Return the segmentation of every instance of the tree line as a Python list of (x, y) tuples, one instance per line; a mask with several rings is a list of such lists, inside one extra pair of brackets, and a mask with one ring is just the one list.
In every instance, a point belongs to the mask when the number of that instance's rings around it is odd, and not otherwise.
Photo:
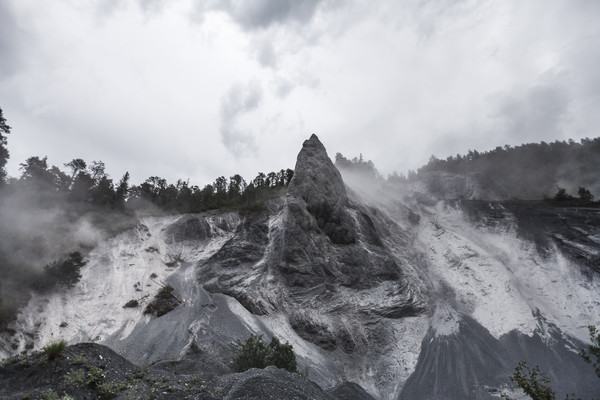
[(26, 190), (31, 189), (39, 193), (46, 202), (67, 201), (76, 205), (118, 210), (132, 209), (136, 210), (145, 209), (152, 205), (169, 212), (198, 212), (226, 207), (243, 208), (264, 200), (275, 189), (287, 186), (293, 176), (293, 170), (289, 169), (266, 173), (259, 172), (255, 178), (248, 183), (241, 175), (235, 174), (228, 179), (222, 175), (213, 182), (201, 187), (180, 179), (175, 183), (169, 183), (163, 178), (156, 176), (149, 177), (142, 184), (130, 186), (128, 172), (115, 184), (105, 171), (105, 164), (100, 161), (87, 162), (82, 159), (76, 159), (64, 164), (68, 171), (62, 170), (55, 166), (48, 164), (47, 159), (35, 156), (28, 159), (20, 165), (21, 177), (7, 179), (5, 190), (18, 189)]
[(591, 139), (585, 138), (578, 142), (573, 140), (563, 141), (533, 143), (512, 147), (508, 145), (499, 146), (492, 150), (482, 152), (470, 150), (464, 155), (449, 156), (445, 160), (432, 156), (427, 164), (420, 168), (410, 177), (414, 179), (422, 174), (437, 171), (461, 174), (476, 173), (488, 180), (500, 185), (511, 197), (526, 199), (550, 198), (557, 190), (564, 187), (568, 190), (576, 192), (578, 187), (589, 188), (594, 192), (600, 191), (599, 179), (600, 163), (600, 138)]
[(361, 176), (365, 178), (374, 179), (382, 179), (374, 164), (371, 160), (364, 160), (362, 153), (357, 157), (350, 159), (347, 158), (338, 152), (335, 157), (335, 165), (338, 169), (348, 171)]
[(3, 192), (8, 193), (12, 191), (35, 192), (39, 202), (50, 205), (66, 201), (83, 209), (97, 208), (118, 210), (133, 209), (147, 209), (153, 206), (167, 212), (197, 212), (221, 208), (242, 208), (255, 206), (269, 197), (274, 190), (288, 185), (293, 177), (293, 169), (288, 169), (266, 173), (260, 172), (249, 183), (237, 173), (228, 179), (224, 176), (217, 177), (214, 182), (201, 187), (180, 179), (173, 183), (168, 183), (163, 177), (151, 176), (138, 185), (130, 185), (130, 176), (127, 171), (116, 184), (106, 172), (105, 164), (101, 161), (93, 161), (89, 163), (77, 157), (64, 165), (64, 170), (48, 163), (47, 157), (32, 156), (20, 165), (20, 178), (7, 178), (5, 167), (9, 157), (6, 139), (12, 128), (7, 124), (0, 107), (0, 182)]

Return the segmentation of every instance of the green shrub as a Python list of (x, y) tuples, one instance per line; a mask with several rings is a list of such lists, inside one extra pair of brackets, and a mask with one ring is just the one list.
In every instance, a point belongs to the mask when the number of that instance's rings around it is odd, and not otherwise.
[(596, 326), (590, 325), (588, 327), (590, 339), (592, 343), (587, 350), (582, 350), (579, 355), (584, 359), (584, 361), (590, 364), (594, 367), (596, 375), (600, 378), (600, 330), (597, 329)]
[(59, 395), (51, 389), (49, 389), (46, 391), (41, 393), (41, 397), (39, 397), (43, 400), (59, 400)]
[(127, 382), (104, 382), (97, 385), (96, 387), (100, 395), (100, 399), (104, 400), (108, 399), (112, 399), (118, 396), (120, 392), (127, 390), (131, 387), (131, 384)]
[(275, 337), (273, 337), (268, 347), (267, 355), (265, 360), (267, 365), (273, 365), (279, 368), (287, 370), (291, 372), (297, 372), (297, 364), (295, 355), (293, 351), (293, 346), (287, 342), (283, 344)]
[(84, 385), (86, 381), (86, 374), (83, 368), (80, 368), (76, 370), (75, 369), (71, 369), (67, 375), (64, 378), (66, 385), (72, 387), (79, 387)]
[(48, 360), (52, 360), (56, 358), (60, 355), (61, 355), (63, 351), (66, 347), (67, 346), (67, 342), (63, 340), (58, 340), (60, 341), (53, 342), (44, 347), (43, 350), (46, 355)]
[(295, 355), (293, 351), (293, 346), (287, 342), (283, 344), (274, 336), (268, 346), (263, 340), (261, 335), (256, 335), (252, 334), (245, 342), (237, 341), (236, 354), (233, 361), (233, 367), (236, 372), (242, 372), (252, 368), (264, 368), (271, 365), (293, 372), (297, 372), (297, 364)]
[(267, 349), (266, 345), (262, 339), (262, 336), (251, 335), (243, 344), (239, 339), (236, 343), (237, 344), (236, 355), (233, 362), (233, 367), (236, 372), (242, 372), (252, 368), (264, 368), (267, 366), (265, 361), (267, 353)]
[(91, 365), (86, 365), (87, 373), (87, 377), (86, 384), (92, 388), (96, 388), (100, 385), (105, 382), (105, 377), (106, 377), (104, 369), (102, 368)]
[[(539, 365), (532, 369), (531, 370), (525, 361), (520, 361), (510, 379), (510, 380), (514, 382), (533, 400), (556, 400), (556, 395), (550, 385), (550, 379), (542, 372), (540, 370)], [(501, 397), (508, 400), (512, 399), (503, 393)]]

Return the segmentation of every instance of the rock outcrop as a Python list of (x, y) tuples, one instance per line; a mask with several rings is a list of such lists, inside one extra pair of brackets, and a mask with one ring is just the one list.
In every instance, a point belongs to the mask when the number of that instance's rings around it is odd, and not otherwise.
[(306, 230), (317, 229), (327, 235), (333, 244), (347, 244), (356, 243), (357, 237), (354, 222), (347, 210), (348, 204), (348, 199), (343, 180), (340, 173), (330, 160), (324, 147), (314, 133), (304, 144), (297, 158), (294, 175), (289, 185), (287, 205), (290, 215), (298, 225), (300, 229)]
[[(334, 359), (359, 360), (367, 356), (374, 358), (393, 358), (397, 337), (392, 327), (393, 321), (406, 317), (423, 315), (428, 309), (425, 294), (428, 289), (415, 275), (416, 266), (410, 249), (402, 248), (409, 244), (409, 236), (400, 226), (383, 215), (350, 198), (340, 174), (331, 161), (317, 135), (305, 141), (297, 159), (294, 176), (284, 197), (271, 200), (261, 211), (247, 214), (232, 238), (210, 258), (199, 265), (198, 279), (208, 291), (232, 296), (254, 315), (283, 315), (287, 325), (300, 337)], [(387, 384), (393, 384), (393, 375), (382, 375)]]
[[(8, 400), (18, 400), (26, 398), (58, 398), (64, 394), (79, 399), (102, 399), (107, 398), (130, 399), (158, 398), (162, 399), (245, 400), (277, 400), (286, 399), (309, 400), (344, 400), (351, 399), (368, 400), (372, 398), (357, 385), (348, 383), (341, 385), (339, 390), (328, 393), (316, 384), (298, 374), (285, 371), (272, 366), (262, 369), (252, 369), (242, 373), (228, 373), (218, 376), (200, 363), (188, 360), (178, 361), (161, 361), (149, 367), (140, 367), (130, 362), (105, 346), (89, 343), (83, 343), (68, 347), (53, 360), (49, 360), (41, 353), (16, 358), (0, 364), (0, 398)], [(356, 396), (348, 397), (353, 392)]]

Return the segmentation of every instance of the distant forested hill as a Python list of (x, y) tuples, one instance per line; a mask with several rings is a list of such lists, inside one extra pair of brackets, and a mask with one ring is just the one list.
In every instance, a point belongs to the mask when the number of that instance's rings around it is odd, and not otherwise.
[(443, 161), (432, 156), (428, 164), (418, 170), (417, 176), (423, 176), (433, 172), (443, 172), (461, 174), (480, 174), (482, 180), (501, 187), (510, 197), (518, 199), (538, 199), (554, 197), (559, 187), (566, 189), (567, 193), (576, 196), (580, 187), (586, 187), (596, 198), (600, 197), (600, 138), (590, 139), (585, 138), (578, 143), (572, 140), (548, 143), (526, 144), (514, 147), (506, 146), (484, 152), (470, 151), (465, 155), (452, 156)]

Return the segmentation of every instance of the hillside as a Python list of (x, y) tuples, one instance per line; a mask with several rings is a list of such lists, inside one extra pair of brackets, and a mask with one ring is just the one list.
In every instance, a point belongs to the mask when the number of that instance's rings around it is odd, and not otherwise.
[(553, 197), (559, 188), (565, 188), (571, 195), (577, 195), (578, 187), (586, 187), (595, 197), (600, 195), (600, 138), (582, 139), (580, 143), (569, 141), (546, 142), (526, 144), (514, 147), (506, 146), (483, 152), (470, 151), (465, 155), (451, 156), (442, 161), (433, 156), (429, 163), (419, 169), (417, 174), (419, 179), (432, 181), (432, 185), (435, 185), (432, 177), (444, 173), (441, 179), (446, 180), (453, 176), (470, 176), (482, 184), (494, 189), (495, 196), (510, 199), (536, 200)]
[[(495, 399), (503, 392), (519, 395), (509, 377), (520, 360), (544, 367), (559, 395), (575, 392), (580, 396), (598, 396), (598, 380), (591, 369), (577, 354), (588, 342), (587, 324), (600, 325), (600, 277), (597, 270), (600, 251), (600, 211), (592, 208), (574, 208), (463, 199), (430, 190), (425, 180), (395, 186), (375, 179), (367, 182), (335, 168), (319, 138), (313, 135), (302, 145), (290, 184), (253, 210), (213, 210), (200, 213), (140, 216), (133, 227), (99, 240), (87, 254), (79, 282), (60, 290), (35, 292), (0, 336), (1, 357), (38, 350), (61, 337), (71, 344), (93, 341), (124, 357), (132, 371), (142, 365), (173, 365), (179, 377), (165, 376), (165, 383), (180, 399), (204, 395), (201, 387), (186, 393), (173, 379), (190, 384), (194, 374), (209, 373), (215, 378), (204, 383), (207, 397), (219, 388), (222, 398), (315, 398), (365, 392), (376, 399)], [(272, 368), (239, 374), (232, 373), (232, 344), (252, 334), (281, 338), (293, 345), (300, 371), (307, 369), (310, 382), (296, 374), (288, 374)], [(45, 380), (42, 368), (20, 370), (10, 365), (1, 370), (8, 396), (22, 395), (24, 389), (40, 392), (54, 387), (71, 393), (61, 382), (62, 371)], [(164, 315), (143, 312), (165, 285), (170, 285), (177, 300)], [(26, 376), (36, 384), (22, 389), (15, 382)], [(24, 364), (40, 364), (42, 355), (32, 354)], [(242, 389), (246, 379), (262, 389)], [(134, 379), (128, 369), (117, 381)], [(140, 394), (154, 386), (140, 382)], [(474, 184), (476, 190), (489, 190)]]

